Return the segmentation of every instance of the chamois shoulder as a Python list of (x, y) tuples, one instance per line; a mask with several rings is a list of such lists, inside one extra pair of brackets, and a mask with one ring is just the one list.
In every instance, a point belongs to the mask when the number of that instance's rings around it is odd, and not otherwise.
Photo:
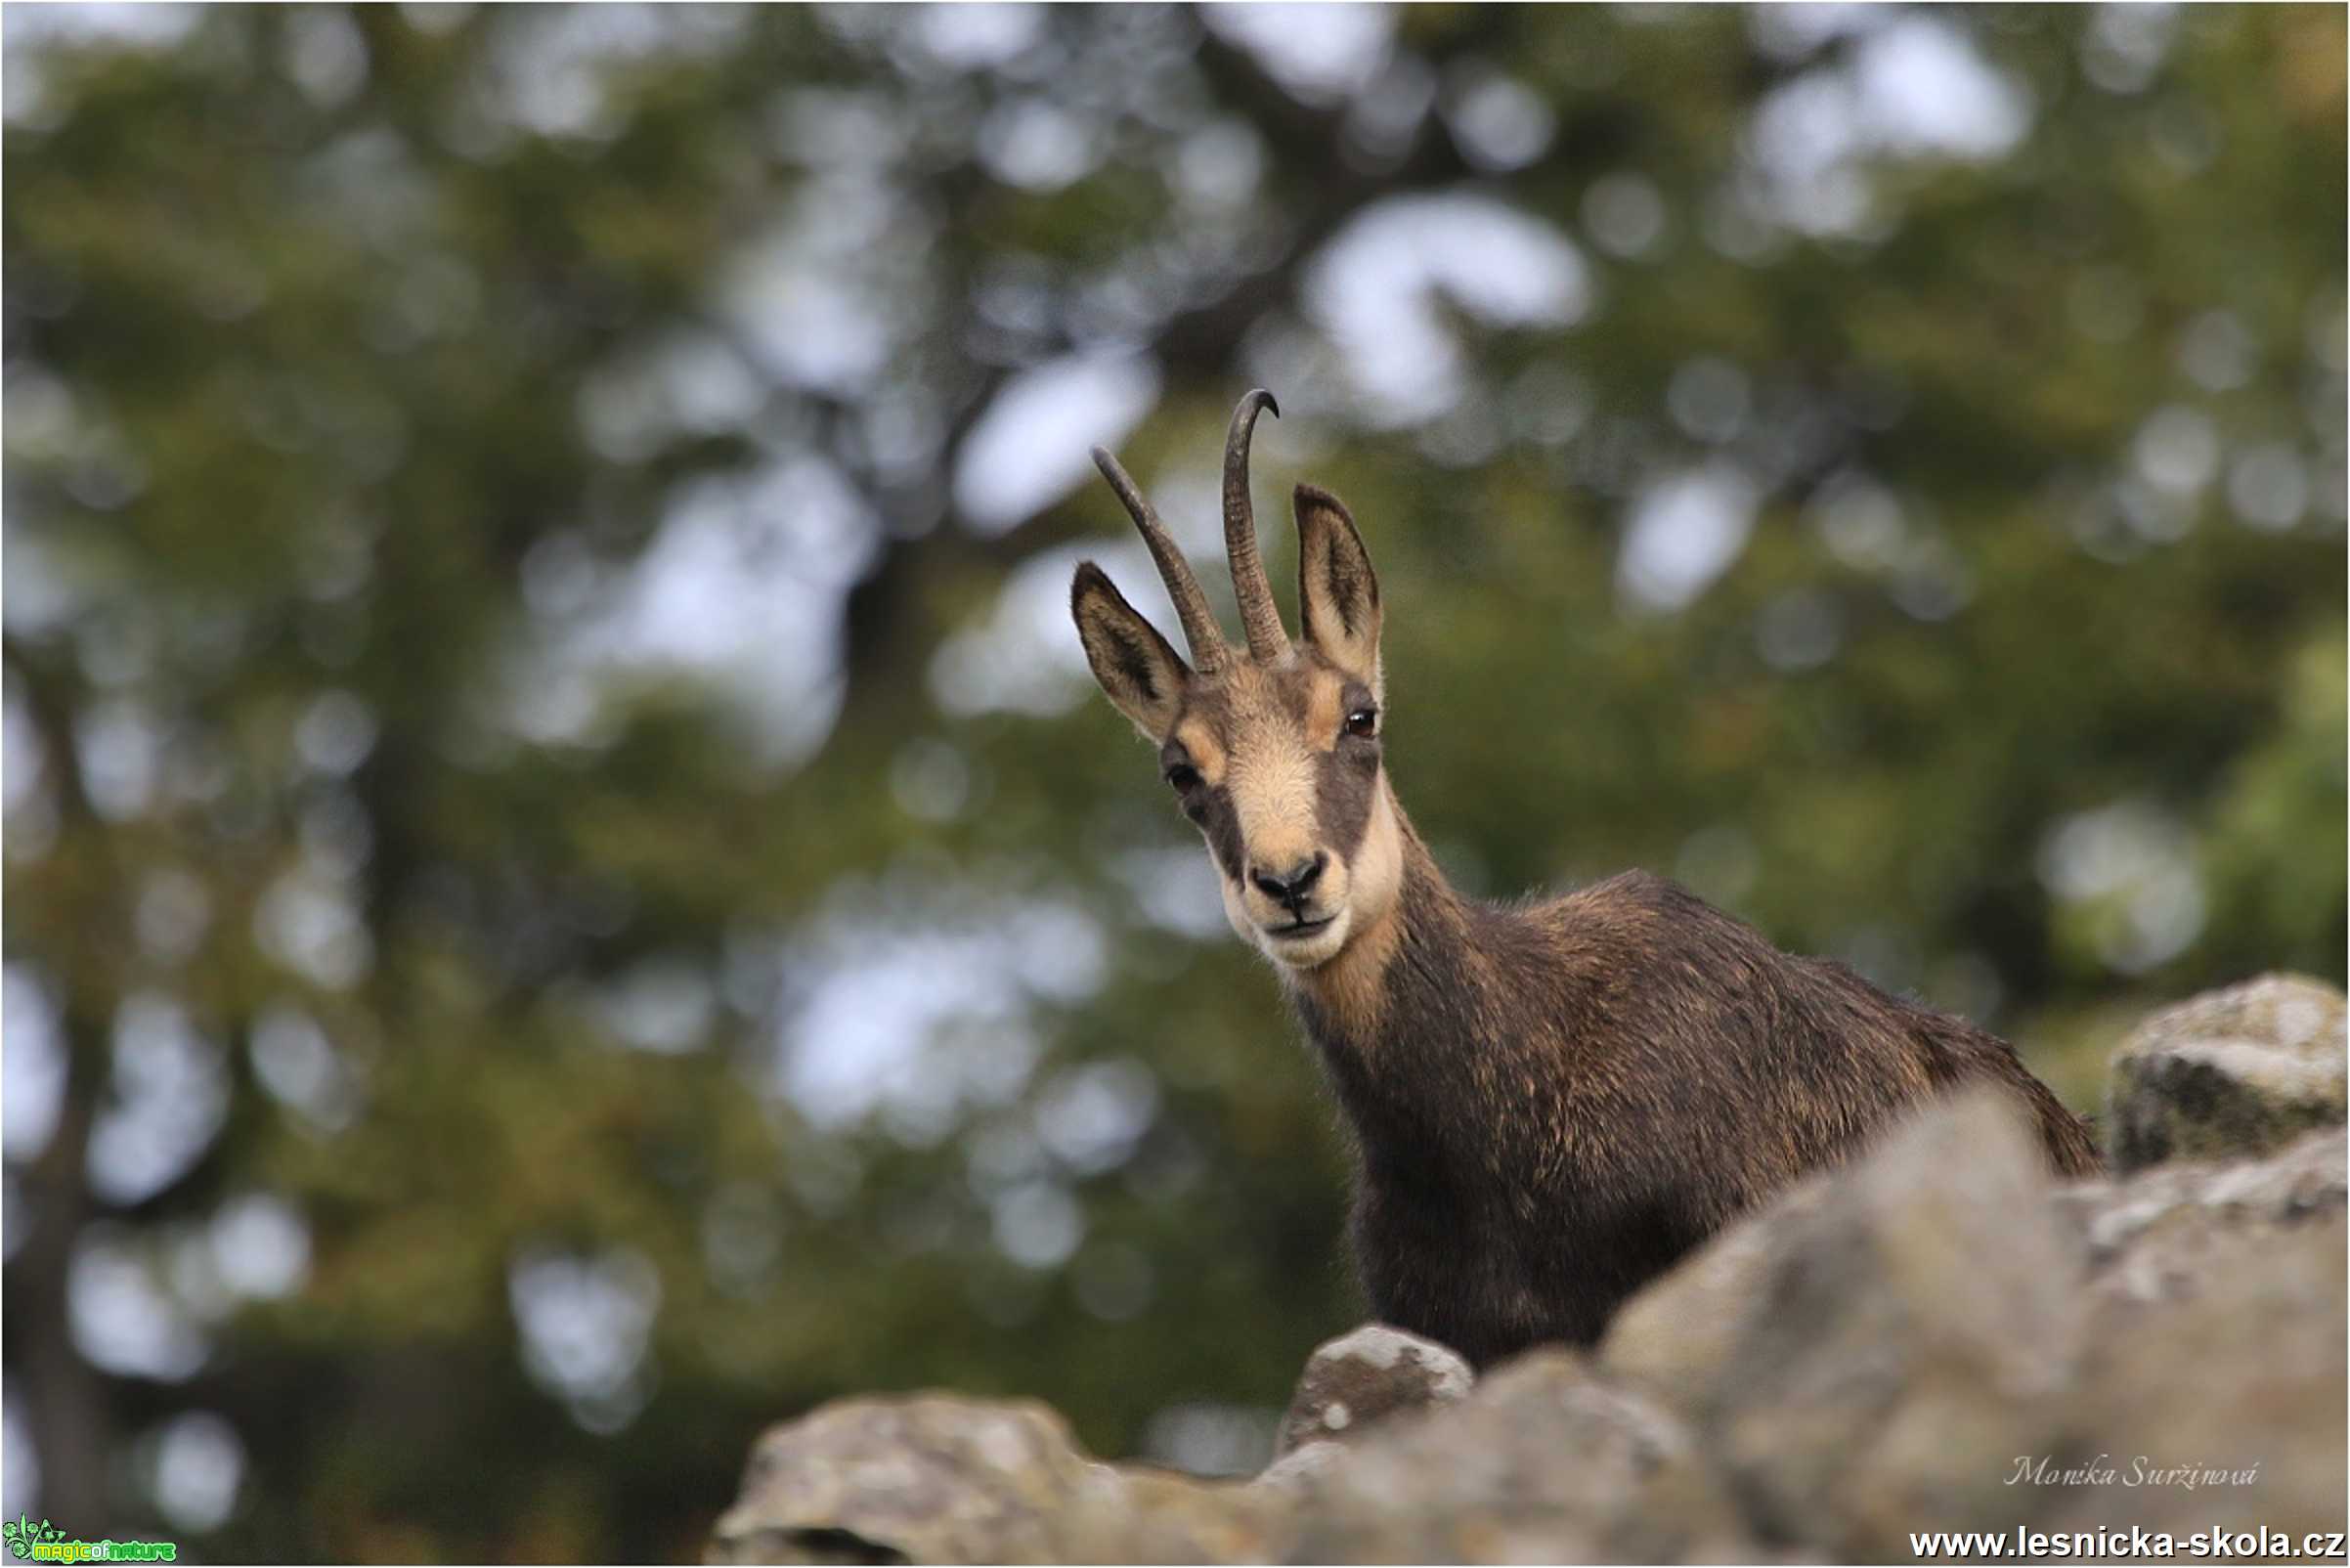
[(1877, 986), (1841, 961), (1787, 952), (1751, 925), (1712, 905), (1683, 886), (1645, 870), (1631, 870), (1578, 890), (1543, 907), (1544, 922), (1553, 939), (1671, 993), (1704, 992), (1758, 993), (1825, 1029), (1844, 1044), (1873, 1036), (1908, 1039), (1929, 1020), (1963, 1025)]
[(1641, 868), (1633, 868), (1555, 893), (1534, 895), (1506, 907), (1529, 917), (1548, 921), (1562, 917), (1637, 919), (1668, 916), (1695, 909), (1718, 914), (1697, 895), (1672, 880)]
[(1641, 953), (1663, 960), (1710, 950), (1716, 958), (1753, 963), (1755, 949), (1776, 953), (1759, 933), (1670, 879), (1635, 868), (1598, 881), (1527, 908), (1524, 914), (1555, 938), (1625, 957)]

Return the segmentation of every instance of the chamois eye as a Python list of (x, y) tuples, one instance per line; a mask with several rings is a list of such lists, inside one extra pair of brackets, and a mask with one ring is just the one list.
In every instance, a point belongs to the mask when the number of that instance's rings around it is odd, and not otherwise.
[(1189, 792), (1200, 782), (1200, 776), (1197, 769), (1187, 764), (1177, 764), (1166, 769), (1165, 778), (1168, 784), (1180, 794)]
[(1376, 735), (1377, 714), (1376, 709), (1366, 707), (1354, 710), (1345, 717), (1345, 731), (1348, 735), (1364, 738), (1372, 738)]

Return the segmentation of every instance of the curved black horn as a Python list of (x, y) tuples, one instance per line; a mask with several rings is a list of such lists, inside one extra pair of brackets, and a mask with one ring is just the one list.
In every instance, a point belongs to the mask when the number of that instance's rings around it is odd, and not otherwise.
[(1260, 555), (1249, 492), (1248, 458), (1253, 426), (1259, 410), (1270, 410), (1278, 418), (1280, 412), (1272, 393), (1260, 388), (1246, 392), (1233, 414), (1225, 457), (1222, 497), (1227, 548), (1236, 595), (1250, 655), (1260, 663), (1278, 660), (1290, 646)]
[(1092, 458), (1133, 519), (1146, 544), (1173, 602), (1199, 674), (1219, 673), (1228, 662), (1228, 645), (1201, 588), (1184, 556), (1143, 493), (1110, 453), (1100, 445), (1091, 449)]

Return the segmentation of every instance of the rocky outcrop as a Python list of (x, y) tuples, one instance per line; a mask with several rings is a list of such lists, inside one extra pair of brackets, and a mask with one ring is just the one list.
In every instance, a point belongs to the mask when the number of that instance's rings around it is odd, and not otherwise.
[(1293, 1562), (1487, 1562), (1754, 1560), (1756, 1549), (1731, 1500), (1712, 1472), (1688, 1424), (1654, 1399), (1599, 1376), (1586, 1357), (1562, 1349), (1534, 1352), (1497, 1370), (1468, 1400), (1371, 1434), (1291, 1489), (1280, 1560)]
[[(1923, 1117), (1851, 1170), (1813, 1183), (1726, 1236), (1629, 1303), (1598, 1349), (1599, 1372), (1654, 1393), (1704, 1432), (1708, 1455), (1759, 1537), (1831, 1559), (1907, 1558), (1909, 1532), (1924, 1529), (2260, 1528), (2342, 1529), (2345, 1150), (2339, 1131), (2318, 1132), (2266, 1162), (2169, 1168), (2137, 1178), (2052, 1187), (2027, 1133), (1995, 1102), (1972, 1099)], [(2241, 1485), (2184, 1477), (2150, 1486), (2136, 1470), (2254, 1470)]]
[[(1766, 1539), (1814, 1542), (1837, 1553), (1886, 1558), (1899, 1549), (1900, 1523), (1981, 1516), (2003, 1483), (2012, 1423), (1999, 1417), (2058, 1393), (2082, 1337), (2078, 1263), (2048, 1209), (2040, 1147), (1998, 1100), (1968, 1098), (1918, 1122), (1799, 1208), (1761, 1216), (1747, 1283), (1734, 1299), (1714, 1298), (1732, 1320), (1713, 1365), (1671, 1370), (1677, 1404), (1707, 1432), (1712, 1459)], [(1678, 1293), (1680, 1282), (1670, 1276), (1644, 1295)]]
[[(1903, 1560), (1912, 1531), (2284, 1530), (2344, 1529), (2345, 1272), (2350, 1269), (2350, 1183), (2338, 1125), (2279, 1140), (2279, 1118), (2200, 1110), (2277, 1079), (2264, 1063), (2217, 1099), (2161, 1100), (2170, 1067), (2116, 1075), (2114, 1102), (2168, 1129), (2159, 1159), (2129, 1159), (2112, 1178), (2060, 1186), (2003, 1100), (1961, 1097), (1898, 1129), (1848, 1169), (1812, 1178), (1720, 1236), (1628, 1303), (1593, 1351), (1538, 1350), (1477, 1379), (1443, 1346), (1372, 1325), (1317, 1350), (1283, 1424), (1281, 1458), (1255, 1482), (1212, 1482), (1088, 1459), (1047, 1409), (936, 1397), (841, 1402), (767, 1434), (711, 1549), (716, 1561), (1205, 1561)], [(2167, 1011), (2130, 1038), (2121, 1065), (2226, 1038), (2321, 1066), (2328, 1028), (2338, 1065), (2341, 996), (2312, 982), (2270, 979)], [(2234, 1069), (2241, 1054), (2187, 1053)]]
[(2111, 1159), (2116, 1169), (2132, 1170), (2171, 1159), (2226, 1157), (2274, 1151), (2312, 1127), (2343, 1123), (2345, 1107), (2345, 1003), (2341, 991), (2305, 978), (2273, 974), (2229, 989), (2208, 993), (2154, 1015), (2132, 1034), (2113, 1060), (2107, 1114)]
[(1104, 1468), (1079, 1456), (1062, 1419), (1042, 1404), (982, 1402), (928, 1395), (837, 1403), (764, 1434), (751, 1457), (741, 1503), (718, 1521), (713, 1561), (827, 1563), (1051, 1561), (1064, 1559), (1071, 1542), (1066, 1521)]
[(1310, 1356), (1278, 1433), (1276, 1455), (1281, 1458), (1318, 1442), (1349, 1442), (1395, 1415), (1465, 1398), (1474, 1383), (1474, 1372), (1465, 1359), (1442, 1344), (1388, 1326), (1371, 1323), (1322, 1345)]

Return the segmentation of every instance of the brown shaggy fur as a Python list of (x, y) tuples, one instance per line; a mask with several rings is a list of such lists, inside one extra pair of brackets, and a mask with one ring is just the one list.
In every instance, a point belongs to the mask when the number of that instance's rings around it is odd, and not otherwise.
[(1352, 1229), (1359, 1269), (1377, 1317), (1454, 1346), (1480, 1366), (1542, 1341), (1592, 1342), (1620, 1302), (1737, 1215), (1807, 1172), (1839, 1162), (1900, 1114), (1959, 1082), (1994, 1082), (2012, 1091), (2037, 1123), (2053, 1168), (2067, 1176), (2096, 1173), (2101, 1161), (2087, 1127), (2024, 1067), (2009, 1045), (1960, 1021), (1886, 994), (1842, 964), (1790, 956), (1674, 883), (1629, 872), (1553, 901), (1517, 909), (1468, 901), (1453, 892), (1406, 822), (1406, 877), (1390, 932), (1360, 936), (1370, 974), (1354, 974), (1347, 953), (1290, 989), (1299, 1014), (1329, 1073), (1356, 1137), (1360, 1176)]

